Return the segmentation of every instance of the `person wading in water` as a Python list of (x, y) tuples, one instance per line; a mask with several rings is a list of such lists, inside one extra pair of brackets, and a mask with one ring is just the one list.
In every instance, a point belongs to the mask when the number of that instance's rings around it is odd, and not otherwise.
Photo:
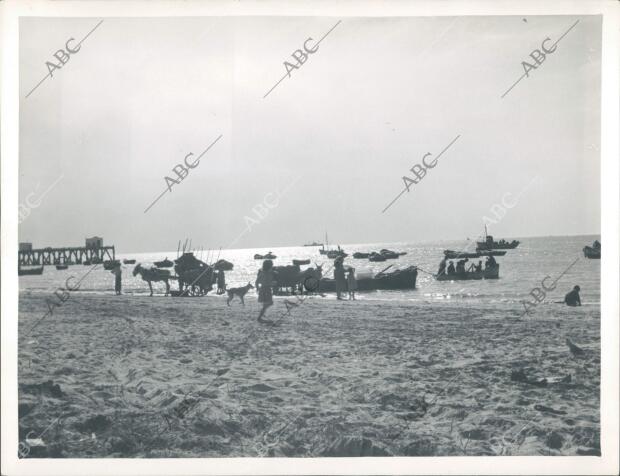
[(263, 304), (263, 306), (258, 317), (258, 322), (264, 323), (269, 321), (264, 320), (263, 317), (268, 307), (273, 306), (273, 287), (276, 283), (275, 278), (275, 272), (272, 270), (273, 266), (273, 261), (268, 259), (263, 262), (262, 268), (258, 272), (255, 284), (258, 294), (258, 301)]

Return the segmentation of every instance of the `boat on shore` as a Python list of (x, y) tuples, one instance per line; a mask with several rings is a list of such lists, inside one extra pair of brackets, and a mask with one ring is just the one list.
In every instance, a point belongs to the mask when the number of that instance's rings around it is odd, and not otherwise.
[(365, 259), (369, 258), (370, 254), (371, 253), (356, 252), (353, 254), (353, 258), (358, 259)]
[(66, 264), (56, 264), (55, 266), (57, 270), (64, 270), (68, 269), (68, 265)]
[(508, 252), (506, 251), (493, 250), (489, 251), (465, 252), (458, 252), (451, 250), (444, 250), (445, 259), (477, 258), (487, 256), (503, 256)]
[[(372, 277), (362, 277), (357, 279), (357, 291), (392, 290), (415, 289), (418, 271), (416, 266), (411, 266), (401, 270), (397, 270), (387, 273), (381, 272)], [(319, 281), (318, 292), (335, 292), (336, 288), (335, 279), (323, 278)]]
[(26, 268), (18, 267), (18, 276), (29, 275), (40, 275), (43, 273), (44, 267), (42, 264), (40, 267), (28, 267)]
[(135, 264), (136, 262), (136, 260), (134, 259), (124, 259), (123, 262), (123, 264)]
[(454, 273), (450, 274), (446, 273), (434, 275), (437, 281), (453, 281), (466, 280), (499, 279), (499, 264), (497, 264), (493, 267), (484, 269), (480, 271), (476, 271), (472, 269), (464, 272)]

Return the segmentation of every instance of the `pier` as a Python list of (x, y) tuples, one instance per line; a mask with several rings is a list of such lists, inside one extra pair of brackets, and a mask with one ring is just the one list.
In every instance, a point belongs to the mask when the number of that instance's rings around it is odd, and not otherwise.
[(81, 264), (85, 261), (89, 261), (92, 263), (102, 263), (103, 261), (115, 259), (115, 246), (102, 246), (100, 247), (71, 247), (53, 248), (49, 247), (41, 249), (20, 249), (18, 252), (18, 260), (19, 266), (34, 266), (64, 264), (70, 265), (77, 264)]

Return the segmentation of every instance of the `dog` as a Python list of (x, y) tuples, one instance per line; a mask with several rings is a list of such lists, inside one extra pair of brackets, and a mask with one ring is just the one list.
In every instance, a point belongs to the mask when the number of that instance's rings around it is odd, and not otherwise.
[(242, 304), (245, 305), (244, 300), (244, 296), (249, 290), (255, 288), (252, 284), (248, 282), (248, 284), (242, 287), (235, 288), (231, 288), (227, 290), (228, 297), (227, 302), (228, 307), (232, 299), (237, 295), (240, 299)]

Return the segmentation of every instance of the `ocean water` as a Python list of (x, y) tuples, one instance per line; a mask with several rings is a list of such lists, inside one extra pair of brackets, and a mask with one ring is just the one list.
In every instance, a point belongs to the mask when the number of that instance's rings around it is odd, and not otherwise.
[[(495, 257), (500, 266), (500, 280), (438, 282), (428, 273), (436, 272), (444, 249), (475, 251), (475, 241), (448, 241), (416, 244), (402, 243), (340, 244), (347, 253), (378, 251), (383, 248), (408, 252), (398, 259), (375, 263), (362, 259), (345, 258), (345, 264), (353, 267), (359, 272), (367, 271), (378, 272), (391, 265), (389, 270), (403, 268), (413, 265), (418, 266), (419, 270), (416, 289), (401, 291), (379, 291), (358, 293), (358, 299), (402, 301), (439, 301), (472, 304), (517, 304), (523, 309), (522, 300), (530, 298), (529, 294), (533, 287), (542, 287), (541, 280), (550, 275), (549, 283), (557, 278), (577, 259), (576, 263), (558, 280), (556, 289), (547, 294), (547, 302), (559, 300), (576, 284), (580, 286), (583, 306), (600, 306), (600, 260), (591, 260), (583, 257), (582, 248), (601, 236), (584, 236), (523, 238), (518, 248), (508, 251), (504, 257)], [(260, 248), (213, 251), (208, 255), (209, 263), (221, 258), (232, 262), (235, 269), (225, 274), (228, 288), (253, 283), (262, 261), (253, 259), (254, 253), (265, 254), (270, 251), (277, 256), (276, 265), (292, 264), (292, 259), (309, 259), (329, 269), (333, 261), (319, 253), (319, 247), (294, 247)], [(19, 276), (19, 292), (50, 293), (63, 286), (67, 277), (74, 276), (73, 284), (91, 270), (91, 266), (75, 265), (65, 270), (58, 270), (53, 266), (47, 266), (41, 276)], [(114, 294), (114, 276), (100, 266), (89, 273), (83, 280), (78, 293)], [(122, 277), (123, 293), (130, 295), (148, 295), (149, 291), (147, 283), (132, 275), (133, 265), (122, 265)], [(131, 258), (144, 265), (166, 258), (173, 260), (178, 256), (176, 251), (123, 254), (117, 254), (117, 259)], [(154, 293), (163, 295), (165, 288), (164, 283), (153, 283)], [(171, 289), (178, 289), (177, 281), (171, 281)], [(205, 299), (223, 298), (212, 293)], [(202, 260), (207, 261), (207, 251), (202, 253)], [(335, 299), (333, 293), (324, 299)]]

